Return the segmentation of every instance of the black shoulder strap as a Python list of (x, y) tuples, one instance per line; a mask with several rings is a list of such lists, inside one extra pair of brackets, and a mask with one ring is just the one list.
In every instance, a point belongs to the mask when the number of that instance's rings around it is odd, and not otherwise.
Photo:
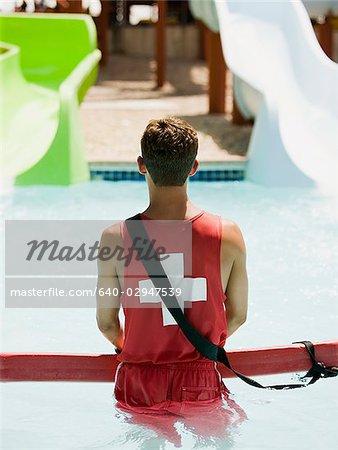
[[(233, 369), (228, 359), (225, 349), (211, 342), (203, 336), (188, 322), (178, 303), (176, 296), (166, 296), (162, 293), (168, 291), (172, 287), (160, 261), (152, 242), (149, 238), (140, 215), (140, 213), (126, 220), (126, 226), (133, 243), (137, 240), (138, 244), (135, 248), (155, 288), (159, 289), (159, 293), (163, 302), (186, 337), (199, 353), (210, 360), (222, 363), (243, 381), (252, 386), (263, 389), (273, 389), (277, 390), (301, 388), (312, 384), (322, 377), (338, 375), (334, 369), (326, 368), (315, 360), (314, 355), (314, 346), (308, 341), (302, 342), (310, 353), (313, 364), (310, 370), (303, 378), (311, 376), (311, 380), (307, 383), (290, 384), (263, 386), (258, 382), (240, 373)], [(145, 248), (147, 248), (147, 258), (142, 257)], [(143, 247), (139, 245), (143, 241)], [(329, 375), (324, 371), (330, 371)]]

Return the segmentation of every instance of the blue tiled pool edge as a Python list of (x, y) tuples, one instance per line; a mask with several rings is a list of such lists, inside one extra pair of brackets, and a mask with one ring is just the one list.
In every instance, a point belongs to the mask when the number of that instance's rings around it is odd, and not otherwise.
[[(238, 163), (225, 166), (224, 164), (212, 164), (209, 168), (207, 164), (201, 164), (201, 167), (194, 176), (189, 180), (195, 182), (200, 181), (208, 182), (223, 181), (243, 181), (245, 177), (245, 163)], [(90, 171), (91, 180), (116, 181), (143, 181), (146, 179), (136, 169), (135, 165), (103, 165), (91, 164)]]

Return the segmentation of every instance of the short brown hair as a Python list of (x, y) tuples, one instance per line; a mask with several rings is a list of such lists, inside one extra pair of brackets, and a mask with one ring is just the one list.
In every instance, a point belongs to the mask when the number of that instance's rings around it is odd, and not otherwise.
[(167, 118), (169, 119), (152, 120), (146, 128), (142, 137), (141, 142), (142, 157), (149, 173), (155, 185), (160, 186), (182, 186), (185, 182), (196, 158), (198, 147), (198, 139), (197, 134), (193, 127), (185, 121), (177, 118)]

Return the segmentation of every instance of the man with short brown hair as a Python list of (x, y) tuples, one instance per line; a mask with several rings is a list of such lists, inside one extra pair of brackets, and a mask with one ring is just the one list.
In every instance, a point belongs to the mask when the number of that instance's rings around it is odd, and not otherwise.
[[(203, 336), (217, 345), (224, 346), (227, 337), (233, 334), (246, 320), (248, 289), (245, 245), (239, 227), (232, 222), (209, 213), (192, 204), (187, 195), (188, 178), (194, 175), (198, 168), (197, 154), (198, 144), (197, 133), (188, 123), (180, 119), (170, 118), (150, 121), (141, 139), (142, 154), (137, 159), (139, 172), (145, 176), (148, 185), (150, 201), (148, 208), (139, 216), (145, 224), (153, 223), (160, 230), (162, 221), (172, 221), (170, 248), (167, 252), (170, 264), (183, 267), (182, 282), (187, 288), (182, 308), (187, 319)], [(132, 269), (133, 265), (124, 266), (122, 261), (113, 260), (99, 262), (98, 287), (122, 294), (98, 299), (97, 320), (100, 330), (109, 341), (122, 352), (117, 356), (121, 363), (118, 370), (115, 388), (116, 399), (122, 407), (139, 412), (156, 411), (180, 411), (187, 405), (212, 405), (220, 400), (225, 388), (214, 363), (203, 357), (189, 342), (173, 319), (169, 318), (160, 298), (155, 299), (158, 307), (150, 307), (154, 299), (148, 296), (143, 299), (140, 286), (145, 286), (147, 274), (136, 276)], [(102, 234), (101, 247), (123, 245), (126, 249), (131, 247), (132, 241), (125, 224), (111, 226)], [(190, 226), (192, 247), (189, 255), (181, 246), (179, 239), (180, 231)], [(125, 327), (123, 331), (119, 319), (120, 304), (124, 305)], [(188, 257), (191, 261), (191, 273), (186, 273)], [(125, 294), (132, 291), (132, 299)], [(186, 300), (191, 307), (185, 307)], [(143, 267), (138, 266), (139, 274)]]

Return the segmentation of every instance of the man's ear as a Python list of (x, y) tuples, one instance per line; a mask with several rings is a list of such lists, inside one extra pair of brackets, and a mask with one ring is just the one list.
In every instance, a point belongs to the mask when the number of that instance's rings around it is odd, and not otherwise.
[(147, 171), (145, 165), (144, 166), (144, 161), (142, 156), (138, 156), (137, 160), (138, 168), (140, 174), (145, 175)]
[(189, 176), (193, 176), (197, 171), (199, 166), (199, 161), (197, 160), (195, 160), (192, 168), (189, 174)]

